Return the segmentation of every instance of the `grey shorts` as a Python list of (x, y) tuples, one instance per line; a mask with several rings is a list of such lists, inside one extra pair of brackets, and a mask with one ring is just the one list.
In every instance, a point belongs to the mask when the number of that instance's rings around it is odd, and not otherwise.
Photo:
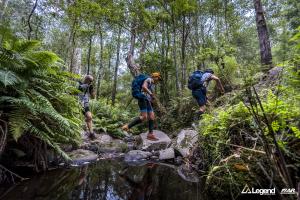
[(79, 96), (80, 101), (82, 106), (82, 110), (83, 114), (85, 114), (90, 111), (89, 106), (89, 98), (86, 96)]

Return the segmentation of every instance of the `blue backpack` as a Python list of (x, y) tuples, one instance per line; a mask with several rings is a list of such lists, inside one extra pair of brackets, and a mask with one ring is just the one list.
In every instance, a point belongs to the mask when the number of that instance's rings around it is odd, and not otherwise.
[(204, 73), (205, 72), (203, 72), (199, 70), (198, 70), (194, 72), (193, 72), (189, 78), (188, 83), (188, 87), (190, 90), (194, 90), (199, 89), (204, 86), (203, 85), (203, 84), (201, 80)]
[(149, 76), (143, 74), (139, 74), (141, 75), (136, 76), (134, 80), (132, 82), (132, 96), (137, 99), (142, 99), (147, 97), (142, 93), (141, 89), (142, 91), (142, 85), (147, 78), (149, 78)]

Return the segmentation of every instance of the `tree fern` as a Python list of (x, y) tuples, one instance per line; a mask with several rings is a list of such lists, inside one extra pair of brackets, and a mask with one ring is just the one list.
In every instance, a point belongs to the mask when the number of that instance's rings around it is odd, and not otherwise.
[(76, 143), (80, 141), (81, 117), (80, 109), (76, 100), (73, 96), (69, 95), (70, 91), (74, 91), (74, 82), (70, 81), (75, 76), (67, 72), (62, 72), (59, 67), (61, 61), (59, 57), (53, 53), (48, 51), (36, 51), (40, 44), (36, 41), (30, 41), (18, 40), (15, 38), (4, 40), (8, 37), (2, 37), (2, 47), (0, 47), (0, 86), (3, 85), (0, 89), (0, 108), (6, 111), (5, 115), (8, 116), (9, 124), (10, 136), (16, 140), (22, 136), (22, 134), (33, 135), (46, 143), (60, 153), (63, 157), (68, 158), (66, 154), (59, 148), (59, 143)]
[(36, 40), (17, 40), (14, 44), (13, 42), (13, 46), (11, 46), (11, 50), (15, 51), (19, 53), (25, 53), (29, 51), (33, 50), (38, 47), (40, 46), (40, 42)]
[(0, 68), (0, 83), (5, 86), (3, 87), (14, 85), (20, 82), (21, 80), (16, 74), (11, 71), (5, 70), (1, 70)]
[(13, 113), (10, 115), (9, 130), (15, 140), (17, 141), (25, 131), (27, 131), (26, 127), (26, 123), (28, 123), (28, 122), (27, 118), (24, 118), (24, 115), (26, 115), (26, 112), (22, 112), (21, 109), (19, 112)]

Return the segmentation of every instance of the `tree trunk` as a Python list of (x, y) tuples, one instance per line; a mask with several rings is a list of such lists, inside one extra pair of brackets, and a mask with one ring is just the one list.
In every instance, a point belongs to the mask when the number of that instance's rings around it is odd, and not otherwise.
[(71, 32), (69, 38), (69, 48), (66, 48), (66, 55), (68, 54), (69, 50), (70, 49), (71, 49), (70, 62), (69, 67), (69, 71), (72, 72), (74, 71), (74, 59), (76, 59), (76, 58), (74, 54), (75, 54), (76, 44), (76, 27), (77, 21), (75, 17), (72, 27)]
[(182, 35), (181, 52), (181, 60), (182, 72), (181, 89), (183, 89), (185, 87), (186, 83), (186, 76), (187, 72), (186, 63), (186, 42), (188, 34), (188, 31), (186, 25), (186, 18), (184, 15), (183, 19), (182, 28)]
[[(168, 25), (166, 23), (162, 23), (161, 27), (162, 37), (161, 46), (161, 54), (163, 57), (163, 61), (166, 65), (168, 62), (169, 51), (170, 45), (170, 37)], [(161, 81), (160, 88), (160, 101), (164, 104), (162, 105), (167, 105), (168, 100), (169, 102), (168, 88), (167, 90), (168, 78), (168, 70), (164, 67), (162, 67), (162, 71), (161, 69), (163, 80)]]
[(131, 39), (130, 48), (126, 58), (127, 66), (129, 69), (132, 75), (135, 77), (140, 74), (140, 70), (139, 65), (135, 63), (133, 58), (134, 54), (135, 43), (136, 37), (136, 30), (135, 23), (132, 24), (131, 33)]
[[(141, 48), (139, 53), (142, 58), (143, 58), (143, 54), (145, 53), (146, 47), (147, 42), (150, 34), (149, 32), (145, 32), (143, 35), (142, 43), (141, 44)], [(144, 63), (144, 59), (141, 59), (140, 64), (142, 67)]]
[(73, 60), (72, 71), (70, 72), (77, 74), (79, 74), (80, 76), (81, 72), (81, 63), (82, 53), (82, 49), (80, 48), (75, 48), (72, 60)]
[(115, 103), (115, 99), (117, 92), (117, 76), (119, 64), (120, 58), (119, 60), (120, 48), (120, 44), (121, 40), (120, 42), (121, 30), (122, 30), (120, 26), (118, 32), (117, 47), (117, 51), (116, 64), (114, 70), (114, 78), (113, 82), (112, 95), (112, 105), (116, 104)]
[(100, 63), (98, 72), (97, 81), (96, 98), (98, 99), (100, 95), (100, 91), (101, 77), (101, 71), (103, 68), (103, 61), (104, 63), (103, 58), (103, 38), (102, 31), (100, 31)]
[(89, 45), (87, 59), (87, 73), (85, 74), (89, 74), (90, 72), (90, 60), (91, 56), (92, 42), (93, 35), (90, 35), (89, 41)]
[(177, 65), (177, 64), (176, 60), (177, 62), (176, 47), (176, 34), (175, 19), (173, 19), (173, 26), (172, 24), (173, 28), (172, 26), (173, 30), (173, 60), (176, 72), (175, 78), (176, 84), (176, 89), (177, 93), (181, 94), (180, 93), (179, 75), (179, 69)]
[(30, 21), (32, 16), (33, 15), (38, 3), (38, 0), (35, 0), (34, 6), (33, 7), (29, 15), (27, 20), (28, 28), (29, 28), (28, 31), (27, 39), (30, 40), (31, 39), (31, 35), (32, 29)]
[(271, 48), (267, 26), (262, 5), (261, 0), (253, 0), (256, 14), (256, 23), (259, 41), (260, 48), (261, 62), (262, 65), (266, 65), (267, 67), (266, 71), (267, 70), (270, 69), (272, 65), (272, 59)]
[(4, 15), (8, 4), (9, 0), (2, 0), (2, 3), (0, 13), (0, 20), (2, 21)]

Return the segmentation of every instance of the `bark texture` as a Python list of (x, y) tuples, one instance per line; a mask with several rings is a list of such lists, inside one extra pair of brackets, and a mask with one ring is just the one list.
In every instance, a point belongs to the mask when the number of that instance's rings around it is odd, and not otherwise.
[(268, 65), (268, 69), (270, 69), (272, 66), (272, 59), (271, 48), (267, 26), (262, 5), (261, 0), (253, 0), (256, 14), (256, 23), (259, 41), (260, 49), (261, 61), (262, 65)]

